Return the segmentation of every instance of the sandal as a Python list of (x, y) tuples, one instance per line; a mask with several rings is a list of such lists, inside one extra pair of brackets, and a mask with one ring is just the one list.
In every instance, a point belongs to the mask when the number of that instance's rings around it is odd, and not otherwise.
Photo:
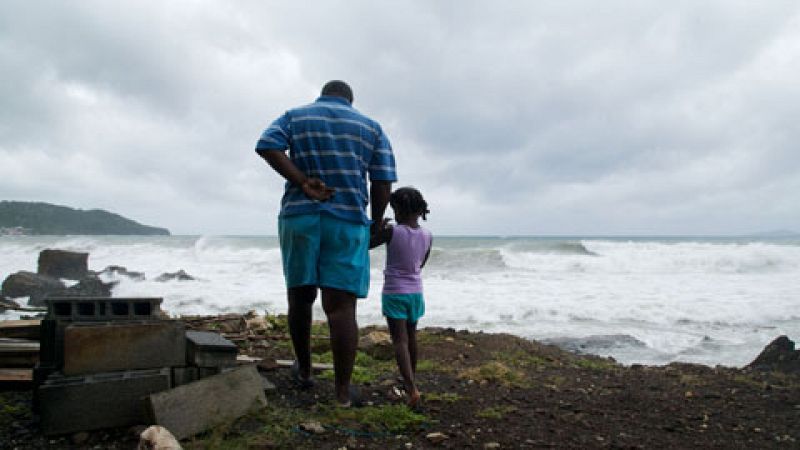
[(299, 367), (299, 363), (296, 359), (291, 367), (291, 377), (294, 382), (300, 390), (305, 390), (313, 388), (316, 384), (312, 378), (302, 378), (300, 374)]

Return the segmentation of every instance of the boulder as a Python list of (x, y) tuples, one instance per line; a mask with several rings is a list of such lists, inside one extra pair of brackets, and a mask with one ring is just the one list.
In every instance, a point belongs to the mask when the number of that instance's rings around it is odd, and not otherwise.
[(755, 360), (746, 367), (759, 370), (767, 370), (796, 373), (800, 373), (800, 351), (795, 350), (795, 343), (786, 336), (782, 335), (777, 338), (765, 347)]
[(358, 349), (378, 360), (390, 360), (394, 358), (394, 350), (390, 335), (388, 333), (381, 331), (372, 331), (361, 337), (358, 344)]
[(164, 273), (158, 276), (154, 281), (162, 282), (174, 280), (183, 281), (190, 281), (196, 279), (181, 269), (179, 271), (171, 273)]
[(43, 300), (47, 295), (60, 294), (65, 290), (65, 285), (58, 279), (26, 271), (20, 271), (16, 273), (9, 275), (2, 284), (2, 289), (0, 295), (11, 298), (22, 297), (30, 297), (28, 304), (34, 306), (45, 306)]
[(145, 281), (145, 274), (142, 272), (130, 271), (124, 266), (111, 265), (106, 267), (103, 271), (100, 272), (96, 275), (105, 275), (119, 277), (126, 277), (131, 279), (135, 281)]
[(37, 273), (55, 278), (62, 278), (74, 280), (79, 280), (88, 275), (88, 253), (76, 252), (61, 250), (47, 249), (40, 252), (38, 262), (38, 268)]

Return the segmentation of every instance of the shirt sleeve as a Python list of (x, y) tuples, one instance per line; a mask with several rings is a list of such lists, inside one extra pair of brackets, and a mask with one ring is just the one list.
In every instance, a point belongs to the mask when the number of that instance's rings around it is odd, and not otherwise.
[(261, 135), (256, 145), (255, 151), (266, 150), (284, 151), (290, 146), (291, 128), (291, 119), (288, 112), (287, 112), (273, 122)]
[(371, 181), (397, 181), (397, 177), (395, 164), (395, 160), (390, 142), (379, 125), (377, 127), (377, 142), (374, 148), (368, 168), (369, 176)]

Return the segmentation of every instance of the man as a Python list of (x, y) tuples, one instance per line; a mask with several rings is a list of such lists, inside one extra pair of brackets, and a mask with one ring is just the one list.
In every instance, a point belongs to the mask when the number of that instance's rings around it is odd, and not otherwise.
[[(292, 371), (293, 378), (303, 389), (313, 386), (311, 375), (310, 338), (313, 305), (319, 288), (328, 322), (334, 363), (336, 400), (342, 405), (350, 405), (355, 396), (349, 387), (357, 348), (356, 299), (366, 297), (369, 284), (369, 263), (368, 246), (372, 230), (377, 230), (381, 224), (391, 190), (391, 183), (397, 180), (392, 149), (379, 124), (352, 108), (353, 96), (351, 88), (343, 81), (329, 81), (323, 88), (320, 96), (314, 103), (289, 110), (266, 129), (257, 143), (256, 151), (270, 166), (287, 180), (279, 217), (279, 233), (284, 273), (287, 287), (289, 327), (296, 358)], [(371, 201), (371, 222), (366, 214), (366, 205)], [(367, 191), (367, 175), (371, 185)]]

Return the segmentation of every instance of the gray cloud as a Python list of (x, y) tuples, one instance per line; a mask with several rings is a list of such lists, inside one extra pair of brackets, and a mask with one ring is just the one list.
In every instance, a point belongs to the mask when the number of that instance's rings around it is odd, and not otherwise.
[(800, 115), (800, 89), (795, 80), (800, 68), (800, 7), (789, 1), (755, 5), (750, 2), (585, 2), (564, 4), (559, 2), (320, 2), (297, 4), (282, 2), (31, 2), (9, 2), (0, 7), (0, 97), (0, 188), (5, 198), (49, 201), (80, 207), (102, 207), (183, 233), (272, 233), (282, 182), (251, 150), (261, 130), (286, 108), (312, 100), (327, 79), (342, 78), (354, 85), (357, 107), (382, 122), (395, 146), (402, 183), (421, 187), (432, 205), (431, 227), (445, 233), (513, 234), (518, 233), (730, 233), (773, 228), (800, 228), (800, 212), (793, 205), (800, 178), (800, 161), (792, 153), (800, 134), (794, 125)]

